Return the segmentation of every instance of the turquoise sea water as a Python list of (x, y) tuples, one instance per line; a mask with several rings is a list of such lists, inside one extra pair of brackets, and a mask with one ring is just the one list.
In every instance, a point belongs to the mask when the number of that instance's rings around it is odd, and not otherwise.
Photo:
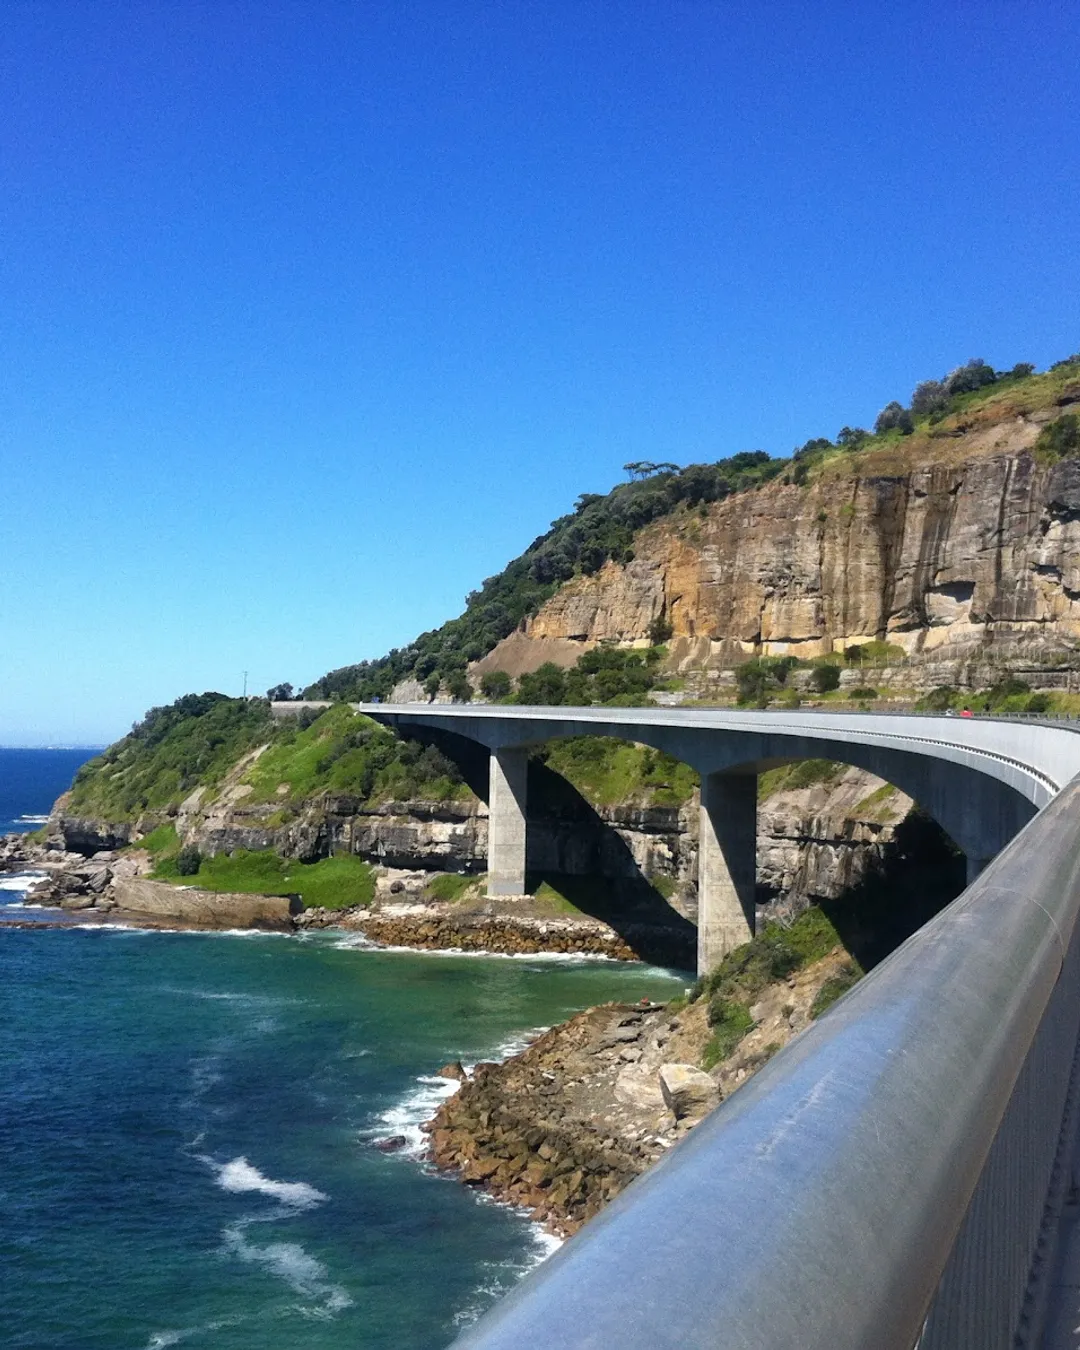
[[(374, 951), (333, 932), (303, 936), (154, 933), (73, 927), (24, 929), (0, 923), (0, 1346), (18, 1350), (323, 1350), (440, 1348), (550, 1250), (535, 1224), (423, 1166), (418, 1126), (450, 1087), (430, 1073), (454, 1057), (469, 1062), (504, 1054), (531, 1032), (596, 1001), (673, 995), (688, 977), (647, 967), (560, 959), (512, 959)], [(18, 893), (1, 890), (0, 918), (27, 918)], [(371, 1140), (405, 1133), (410, 1149), (384, 1155)]]

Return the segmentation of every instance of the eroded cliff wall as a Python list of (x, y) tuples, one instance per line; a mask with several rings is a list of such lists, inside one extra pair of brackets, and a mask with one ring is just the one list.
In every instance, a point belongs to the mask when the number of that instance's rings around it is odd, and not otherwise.
[(680, 509), (637, 535), (634, 559), (624, 566), (609, 562), (596, 574), (571, 579), (532, 619), (476, 666), (478, 671), (501, 668), (517, 674), (549, 658), (564, 666), (597, 642), (644, 643), (657, 621), (670, 625), (672, 659), (685, 670), (724, 667), (755, 653), (813, 657), (877, 638), (901, 646), (929, 683), (942, 682), (971, 666), (987, 669), (1067, 666), (1080, 643), (1080, 462), (1042, 463), (1029, 451), (1042, 423), (1033, 415), (953, 435), (935, 448), (940, 462), (902, 466), (879, 454), (860, 464), (858, 472), (832, 471), (807, 486), (778, 480), (702, 509)]

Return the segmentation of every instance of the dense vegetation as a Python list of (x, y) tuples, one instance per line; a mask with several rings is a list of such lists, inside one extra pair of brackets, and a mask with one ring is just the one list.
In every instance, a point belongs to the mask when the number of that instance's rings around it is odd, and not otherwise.
[(262, 753), (236, 775), (236, 782), (250, 786), (249, 802), (279, 801), (283, 814), (298, 801), (320, 791), (347, 793), (365, 801), (424, 797), (441, 801), (466, 792), (457, 766), (434, 747), (403, 738), (342, 705), (321, 713), (308, 709), (300, 718), (275, 722), (265, 701), (232, 699), (217, 693), (184, 696), (168, 708), (154, 708), (128, 735), (77, 772), (68, 813), (116, 822), (136, 820), (144, 814), (172, 810), (197, 787), (217, 788), (243, 757), (263, 746)]
[(125, 737), (79, 769), (74, 781), (69, 812), (117, 822), (136, 818), (143, 812), (177, 803), (198, 786), (216, 785), (243, 755), (272, 734), (273, 726), (266, 701), (233, 699), (219, 693), (187, 694), (170, 706), (154, 708)]
[(595, 704), (614, 706), (639, 706), (647, 704), (650, 691), (663, 685), (659, 667), (666, 653), (662, 647), (653, 647), (640, 651), (615, 647), (601, 646), (584, 653), (571, 669), (565, 670), (550, 662), (542, 665), (534, 672), (519, 676), (513, 702), (525, 705), (564, 706), (589, 706)]
[(537, 752), (535, 756), (572, 784), (594, 807), (609, 806), (631, 801), (650, 806), (677, 807), (688, 801), (699, 782), (697, 774), (685, 763), (656, 749), (610, 737), (590, 736), (554, 740)]
[(253, 789), (246, 800), (253, 803), (279, 801), (284, 809), (321, 791), (352, 795), (364, 802), (416, 799), (447, 800), (467, 792), (457, 766), (434, 746), (399, 738), (392, 731), (342, 705), (335, 705), (313, 718), (288, 719), (276, 727), (270, 744), (240, 780)]
[(968, 709), (972, 712), (1001, 714), (1024, 713), (1031, 715), (1043, 715), (1051, 710), (1053, 696), (1045, 691), (1033, 691), (1026, 681), (1011, 675), (1005, 677), (989, 688), (979, 691), (961, 690), (951, 686), (939, 686), (920, 699), (916, 705), (919, 711), (946, 712)]

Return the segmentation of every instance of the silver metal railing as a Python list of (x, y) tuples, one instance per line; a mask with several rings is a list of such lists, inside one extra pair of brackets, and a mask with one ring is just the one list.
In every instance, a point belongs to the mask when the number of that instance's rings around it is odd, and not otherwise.
[(696, 1350), (996, 1350), (1036, 1344), (1059, 1210), (1070, 1173), (1080, 1001), (1080, 783), (1078, 778), (1041, 812), (963, 895), (909, 940), (458, 1341), (454, 1350)]

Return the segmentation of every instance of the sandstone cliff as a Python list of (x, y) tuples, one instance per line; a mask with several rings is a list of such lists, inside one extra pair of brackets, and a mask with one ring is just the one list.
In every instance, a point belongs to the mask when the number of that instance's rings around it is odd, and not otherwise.
[(720, 670), (754, 653), (816, 656), (880, 638), (904, 649), (924, 683), (992, 680), (1002, 667), (1043, 671), (1047, 687), (1067, 685), (1069, 677), (1053, 671), (1073, 664), (1080, 638), (1080, 462), (1045, 463), (1030, 452), (1044, 424), (1060, 413), (1060, 406), (1015, 413), (1006, 400), (887, 450), (837, 459), (809, 484), (798, 485), (788, 476), (697, 510), (680, 509), (638, 533), (632, 561), (568, 581), (526, 624), (474, 667), (478, 674), (499, 668), (517, 674), (550, 659), (564, 666), (596, 643), (644, 644), (657, 621), (670, 626), (672, 662), (683, 670)]

